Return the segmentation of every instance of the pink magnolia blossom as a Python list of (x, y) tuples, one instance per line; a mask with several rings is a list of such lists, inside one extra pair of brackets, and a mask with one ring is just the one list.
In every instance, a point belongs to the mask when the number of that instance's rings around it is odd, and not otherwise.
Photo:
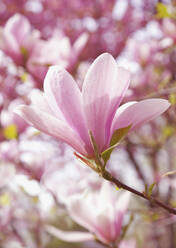
[(170, 18), (167, 18), (163, 19), (162, 23), (162, 27), (161, 27), (163, 31), (166, 35), (170, 37), (175, 41), (176, 41), (176, 22)]
[(23, 120), (16, 114), (13, 111), (14, 108), (20, 104), (20, 105), (24, 103), (25, 102), (21, 100), (23, 99), (17, 98), (15, 100), (11, 101), (8, 107), (8, 109), (3, 109), (1, 112), (0, 120), (1, 126), (5, 128), (6, 127), (10, 125), (15, 125), (15, 126), (17, 129), (18, 134), (23, 132), (26, 128), (27, 127), (27, 123)]
[(21, 105), (16, 109), (16, 113), (22, 116), (25, 120), (36, 128), (56, 138), (65, 142), (74, 148), (79, 153), (88, 157), (94, 157), (94, 152), (90, 140), (88, 132), (90, 130), (94, 137), (100, 153), (106, 150), (109, 146), (111, 138), (115, 130), (131, 125), (131, 131), (146, 122), (151, 120), (166, 111), (170, 105), (168, 101), (163, 99), (150, 99), (137, 102), (129, 102), (119, 107), (120, 104), (128, 88), (130, 81), (130, 74), (127, 70), (117, 66), (116, 62), (110, 54), (106, 53), (99, 56), (92, 64), (88, 70), (83, 83), (82, 93), (70, 74), (62, 68), (58, 66), (51, 66), (44, 80), (44, 94), (39, 93), (32, 96), (32, 106)]
[[(93, 234), (92, 237), (89, 234), (86, 238), (86, 232), (79, 232), (79, 236), (76, 231), (74, 236), (71, 236), (70, 232), (65, 232), (60, 230), (54, 231), (53, 227), (47, 227), (48, 231), (52, 234), (63, 240), (68, 241), (81, 241), (85, 234), (85, 240), (94, 239), (94, 235), (102, 242), (106, 244), (114, 243), (120, 235), (124, 216), (127, 210), (130, 198), (130, 193), (128, 192), (122, 193), (118, 192), (113, 188), (109, 182), (104, 182), (101, 187), (100, 191), (85, 191), (84, 194), (77, 194), (69, 198), (67, 202), (67, 207), (70, 215), (73, 220), (82, 226), (86, 228)], [(77, 239), (74, 239), (76, 235)]]
[(4, 52), (8, 55), (19, 65), (24, 65), (25, 61), (29, 55), (32, 51), (33, 47), (40, 35), (39, 36), (39, 31), (35, 30), (32, 30), (32, 28), (27, 18), (24, 16), (20, 14), (16, 14), (10, 18), (7, 22), (3, 30), (2, 31), (2, 38), (0, 41), (0, 46)]
[(70, 71), (73, 69), (76, 64), (78, 60), (78, 58), (82, 50), (86, 44), (88, 37), (87, 33), (82, 34), (75, 42), (72, 47), (69, 38), (60, 33), (58, 33), (53, 35), (50, 39), (46, 40), (42, 40), (38, 41), (34, 49), (32, 54), (29, 59), (27, 63), (27, 67), (30, 73), (36, 78), (42, 82), (47, 72), (49, 66), (56, 64), (58, 64), (64, 68), (68, 69)]

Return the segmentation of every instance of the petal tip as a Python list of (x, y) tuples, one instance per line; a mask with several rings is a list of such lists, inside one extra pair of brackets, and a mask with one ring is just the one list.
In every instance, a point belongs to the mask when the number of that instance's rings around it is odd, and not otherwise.
[(20, 105), (16, 107), (15, 108), (13, 111), (14, 113), (20, 115), (18, 116), (22, 116), (23, 111), (26, 106), (24, 105)]
[(114, 58), (110, 53), (106, 52), (104, 53), (103, 53), (96, 58), (99, 59), (111, 59), (116, 60)]

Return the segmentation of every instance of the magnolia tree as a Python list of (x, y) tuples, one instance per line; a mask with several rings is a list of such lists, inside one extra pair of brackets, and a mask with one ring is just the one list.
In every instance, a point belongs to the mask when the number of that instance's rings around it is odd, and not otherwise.
[(149, 248), (172, 248), (176, 247), (176, 129), (176, 4), (175, 0), (156, 1), (152, 0), (99, 0), (95, 1), (85, 0), (42, 0), (36, 1), (26, 0), (0, 0), (0, 141), (0, 248), (43, 248), (70, 247)]

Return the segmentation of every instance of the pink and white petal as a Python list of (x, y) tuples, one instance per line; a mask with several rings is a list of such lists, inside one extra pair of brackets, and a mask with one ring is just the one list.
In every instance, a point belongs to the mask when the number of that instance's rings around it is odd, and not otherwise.
[(120, 244), (119, 248), (136, 248), (136, 241), (134, 240), (124, 240), (120, 242)]
[(3, 45), (3, 50), (10, 56), (14, 59), (17, 64), (23, 64), (24, 62), (24, 57), (21, 49), (24, 48), (26, 49), (25, 44), (25, 42), (29, 35), (30, 29), (30, 24), (27, 19), (23, 16), (19, 14), (16, 14), (10, 18), (6, 24), (4, 29), (3, 36), (3, 42), (2, 47)]
[(12, 32), (13, 28), (14, 24), (13, 26), (13, 16), (12, 19), (11, 17), (7, 23), (6, 23), (3, 34), (1, 35), (3, 35), (3, 39), (2, 46), (3, 50), (6, 50), (4, 51), (11, 55), (15, 55), (19, 53), (20, 53), (19, 45), (16, 39), (15, 38), (14, 34)]
[(167, 100), (163, 99), (149, 99), (138, 102), (134, 102), (125, 104), (120, 107), (117, 111), (113, 121), (111, 131), (112, 135), (114, 131), (120, 128), (126, 127), (127, 126), (132, 125), (132, 128), (129, 130), (133, 130), (143, 124), (155, 118), (160, 115), (164, 112), (169, 108), (170, 104)]
[(118, 202), (117, 200), (116, 203), (114, 207), (116, 212), (121, 211), (119, 212), (125, 213), (127, 210), (131, 197), (131, 193), (126, 191), (127, 192), (124, 192), (121, 194), (120, 195), (118, 198)]
[[(58, 118), (61, 120), (66, 121), (62, 112), (58, 106), (55, 96), (55, 94), (57, 93), (56, 91), (54, 95), (52, 84), (53, 84), (53, 81), (55, 81), (55, 84), (60, 83), (58, 82), (58, 78), (56, 78), (54, 74), (55, 70), (53, 70), (55, 66), (51, 66), (48, 71), (45, 77), (44, 82), (44, 94), (50, 107), (57, 117)], [(58, 69), (59, 70), (61, 69), (60, 66), (56, 66)]]
[(30, 24), (28, 20), (25, 16), (18, 14), (16, 14), (10, 18), (8, 22), (7, 21), (6, 30), (7, 34), (8, 34), (14, 37), (17, 42), (19, 46), (22, 46), (23, 42), (25, 42), (26, 37), (30, 34), (31, 30), (31, 28)]
[(52, 235), (61, 240), (68, 242), (83, 242), (90, 241), (95, 239), (94, 235), (88, 232), (69, 231), (64, 231), (54, 227), (55, 226), (47, 225), (45, 228), (48, 233)]
[(92, 131), (95, 139), (100, 151), (104, 149), (107, 144), (110, 131), (110, 126), (116, 110), (118, 107), (129, 85), (130, 79), (130, 75), (128, 71), (122, 68), (118, 68), (117, 64), (113, 57), (110, 54), (106, 53), (99, 56), (93, 63), (90, 67), (88, 71), (83, 84), (83, 88), (82, 92), (84, 101), (84, 106), (88, 125), (88, 129)]
[(36, 128), (45, 133), (52, 136), (53, 137), (66, 143), (73, 147), (76, 151), (82, 154), (87, 154), (86, 150), (84, 149), (85, 145), (76, 132), (70, 128), (67, 124), (51, 115), (46, 112), (41, 112), (43, 111), (38, 110), (38, 108), (30, 106), (21, 105), (15, 109), (15, 112), (28, 122), (28, 123), (32, 125)]
[[(114, 207), (110, 206), (107, 208), (106, 206), (106, 209), (100, 213), (100, 214), (96, 216), (97, 228), (96, 232), (95, 233), (99, 240), (100, 240), (104, 243), (108, 243), (107, 244), (114, 242), (117, 237), (115, 234), (114, 230), (113, 221), (111, 217), (110, 219), (110, 214), (112, 217), (112, 212), (113, 208)], [(110, 211), (111, 213), (107, 212)], [(115, 217), (114, 215), (113, 217)]]
[[(92, 148), (90, 142), (83, 109), (82, 96), (78, 86), (70, 74), (65, 70), (59, 66), (51, 66), (45, 78), (44, 83), (44, 89), (47, 99), (48, 102), (53, 111), (55, 111), (55, 109), (59, 109), (67, 122), (69, 126), (71, 126), (80, 136), (85, 142), (92, 153)], [(57, 103), (57, 108), (56, 106)]]
[(125, 213), (126, 213), (128, 206), (130, 201), (131, 193), (126, 191), (127, 192), (122, 193), (119, 197), (114, 206), (115, 215), (114, 222), (114, 228), (116, 235), (119, 235), (121, 231), (123, 221)]
[(74, 56), (77, 57), (81, 52), (85, 46), (87, 42), (89, 37), (88, 33), (85, 32), (81, 34), (78, 38), (73, 45)]
[(20, 49), (27, 36), (29, 35), (30, 29), (30, 25), (27, 19), (23, 16), (19, 14), (16, 14), (10, 18), (5, 26), (4, 32), (5, 46), (10, 50), (9, 53), (13, 51), (13, 53), (21, 53)]
[(37, 89), (35, 89), (31, 92), (30, 96), (31, 102), (34, 107), (38, 108), (38, 110), (46, 112), (51, 115), (55, 115), (54, 114), (50, 107), (49, 106), (45, 96), (43, 92)]
[(67, 205), (68, 210), (70, 215), (73, 220), (90, 231), (90, 232), (95, 233), (97, 229), (96, 227), (95, 220), (96, 222), (95, 217), (96, 215), (94, 205), (93, 207), (88, 198), (87, 200), (88, 195), (76, 195), (71, 198)]
[(109, 204), (114, 205), (117, 200), (118, 195), (117, 190), (115, 190), (111, 183), (107, 181), (103, 181), (99, 194), (99, 202), (100, 206), (104, 206), (108, 204), (106, 203), (111, 203)]

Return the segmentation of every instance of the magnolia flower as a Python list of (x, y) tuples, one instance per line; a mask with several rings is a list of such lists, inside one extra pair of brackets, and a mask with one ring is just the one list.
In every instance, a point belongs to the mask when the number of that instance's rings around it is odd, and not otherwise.
[(31, 52), (36, 42), (39, 38), (40, 34), (37, 30), (32, 30), (32, 28), (27, 18), (24, 16), (20, 14), (16, 14), (10, 18), (7, 22), (3, 30), (2, 31), (2, 37), (0, 41), (0, 46), (6, 54), (7, 54), (19, 65), (23, 65), (25, 61)]
[(167, 110), (170, 104), (167, 100), (161, 99), (151, 99), (138, 102), (129, 102), (119, 107), (120, 104), (128, 88), (130, 81), (130, 74), (127, 70), (117, 66), (116, 62), (110, 54), (106, 53), (99, 56), (91, 65), (86, 75), (81, 92), (71, 75), (65, 70), (58, 66), (51, 66), (44, 80), (44, 94), (36, 93), (32, 95), (32, 106), (19, 106), (15, 112), (22, 116), (25, 120), (36, 128), (56, 138), (65, 142), (71, 146), (79, 153), (87, 157), (94, 157), (94, 151), (91, 144), (89, 134), (90, 129), (97, 145), (99, 153), (103, 152), (109, 147), (112, 136), (116, 130), (131, 125), (131, 131), (144, 123), (151, 120)]
[(67, 203), (66, 203), (68, 211), (72, 219), (79, 224), (87, 229), (90, 233), (83, 232), (65, 232), (50, 226), (47, 226), (47, 231), (52, 234), (63, 240), (73, 242), (83, 241), (94, 239), (95, 237), (103, 243), (108, 244), (115, 243), (118, 238), (119, 238), (121, 231), (124, 216), (127, 210), (130, 198), (130, 193), (128, 192), (121, 193), (116, 191), (111, 185), (110, 183), (105, 181), (102, 185), (100, 191), (87, 191), (83, 194), (76, 194), (68, 199)]
[(60, 64), (62, 67), (67, 69), (71, 71), (74, 67), (77, 62), (79, 56), (81, 52), (86, 44), (88, 39), (88, 34), (84, 33), (78, 37), (78, 39), (73, 43), (75, 44), (71, 45), (69, 38), (60, 33), (55, 33), (51, 38), (46, 41), (47, 40), (41, 40), (37, 42), (35, 46), (32, 54), (29, 59), (27, 63), (27, 67), (30, 73), (35, 76), (38, 80), (43, 81), (44, 78), (47, 72), (48, 68), (49, 65), (58, 64)]

